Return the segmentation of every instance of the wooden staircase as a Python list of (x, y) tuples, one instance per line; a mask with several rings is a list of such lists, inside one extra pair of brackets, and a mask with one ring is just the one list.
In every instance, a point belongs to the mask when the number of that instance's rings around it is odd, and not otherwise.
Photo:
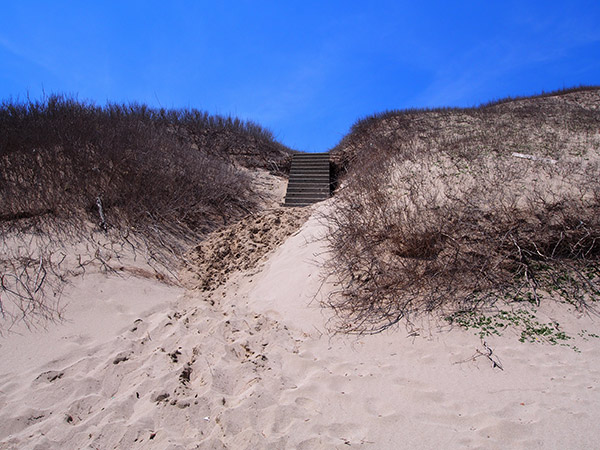
[(294, 154), (291, 165), (290, 174), (284, 206), (307, 206), (329, 198), (331, 191), (330, 170), (329, 153), (308, 153), (306, 154)]

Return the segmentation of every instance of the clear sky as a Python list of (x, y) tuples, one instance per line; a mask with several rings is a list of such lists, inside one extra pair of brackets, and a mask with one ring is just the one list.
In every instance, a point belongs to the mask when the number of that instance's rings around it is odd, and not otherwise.
[(136, 102), (168, 108), (191, 108), (253, 120), (270, 129), (281, 142), (299, 150), (324, 151), (334, 146), (358, 118), (388, 109), (430, 106), (471, 106), (502, 97), (533, 94), (583, 84), (600, 85), (600, 1), (559, 0), (386, 1), (294, 1), (290, 0), (172, 1), (59, 1), (0, 0), (0, 99), (41, 98), (42, 93), (65, 93), (102, 105), (109, 102)]

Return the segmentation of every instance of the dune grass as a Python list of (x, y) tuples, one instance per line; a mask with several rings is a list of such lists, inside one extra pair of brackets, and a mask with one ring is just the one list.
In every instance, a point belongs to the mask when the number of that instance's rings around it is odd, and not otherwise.
[(436, 312), (448, 317), (463, 312), (484, 311), (509, 305), (536, 304), (549, 299), (571, 303), (576, 309), (593, 311), (600, 295), (600, 88), (579, 88), (536, 97), (499, 101), (476, 108), (396, 111), (373, 116), (358, 122), (332, 153), (343, 174), (337, 200), (327, 218), (330, 224), (329, 244), (333, 255), (329, 273), (340, 286), (327, 302), (338, 314), (338, 328), (346, 332), (375, 333), (424, 313)]
[[(153, 109), (140, 104), (99, 106), (62, 95), (52, 95), (38, 101), (4, 101), (0, 106), (0, 169), (1, 297), (4, 303), (0, 312), (14, 320), (17, 316), (33, 318), (37, 314), (50, 317), (53, 309), (45, 310), (43, 285), (48, 287), (51, 279), (65, 278), (56, 263), (60, 247), (83, 241), (97, 249), (92, 251), (101, 259), (102, 252), (117, 253), (126, 247), (143, 255), (150, 262), (167, 270), (167, 275), (176, 281), (176, 268), (186, 251), (207, 233), (257, 210), (259, 203), (247, 168), (262, 168), (285, 175), (290, 162), (291, 150), (275, 141), (271, 133), (256, 124), (228, 117), (211, 116), (201, 111)], [(8, 303), (18, 304), (17, 312), (9, 313)]]

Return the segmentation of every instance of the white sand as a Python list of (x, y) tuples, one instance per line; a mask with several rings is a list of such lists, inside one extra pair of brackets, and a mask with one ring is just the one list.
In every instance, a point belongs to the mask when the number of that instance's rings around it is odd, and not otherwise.
[(478, 337), (464, 330), (440, 331), (435, 323), (419, 323), (411, 336), (403, 327), (373, 336), (359, 338), (328, 333), (328, 312), (318, 307), (318, 299), (332, 286), (321, 286), (320, 262), (323, 258), (324, 244), (314, 238), (324, 231), (314, 216), (256, 269), (231, 275), (226, 284), (211, 292), (182, 291), (149, 280), (105, 278), (99, 275), (88, 276), (69, 291), (68, 324), (50, 327), (46, 333), (11, 335), (0, 342), (0, 448), (39, 449), (148, 449), (368, 448), (373, 449), (487, 448), (597, 448), (600, 437), (600, 339), (577, 337), (578, 330), (600, 334), (599, 320), (572, 314), (556, 306), (540, 312), (559, 321), (581, 353), (569, 347), (522, 343), (512, 334), (487, 340), (505, 370), (494, 369), (486, 357), (470, 358), (484, 349)]

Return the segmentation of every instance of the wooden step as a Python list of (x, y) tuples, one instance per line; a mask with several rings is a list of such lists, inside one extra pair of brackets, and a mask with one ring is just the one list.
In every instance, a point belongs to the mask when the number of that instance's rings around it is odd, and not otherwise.
[(330, 179), (330, 175), (327, 173), (317, 173), (303, 172), (298, 173), (292, 173), (290, 177), (290, 181), (299, 180), (313, 179), (314, 180), (323, 181), (328, 183)]
[(290, 178), (290, 182), (292, 182), (296, 180), (308, 180), (308, 179), (316, 181), (322, 181), (326, 183), (329, 183), (330, 178), (329, 174), (311, 173), (300, 173), (298, 174), (293, 174)]
[(290, 168), (292, 170), (318, 170), (329, 171), (330, 169), (329, 164), (322, 165), (322, 164), (317, 165), (315, 164), (310, 165), (304, 164), (292, 164)]
[(286, 201), (285, 206), (300, 206), (298, 205), (304, 206), (320, 202), (325, 200), (330, 197), (299, 197), (295, 198), (286, 198)]
[(291, 169), (295, 169), (316, 170), (325, 170), (329, 172), (330, 168), (328, 163), (324, 164), (308, 163), (302, 163), (300, 164), (293, 164), (291, 165)]
[(329, 198), (329, 194), (320, 194), (322, 195), (315, 194), (311, 194), (309, 195), (297, 195), (286, 197), (286, 201), (287, 203), (294, 202), (317, 202), (325, 200)]
[(311, 159), (305, 158), (303, 159), (296, 159), (292, 161), (292, 164), (312, 164), (329, 165), (329, 159), (325, 158)]
[(288, 186), (287, 193), (289, 195), (293, 193), (297, 193), (301, 192), (310, 193), (314, 192), (317, 193), (323, 193), (330, 194), (330, 187), (326, 186), (318, 185), (319, 186), (311, 185), (297, 185), (295, 186)]
[(290, 171), (290, 175), (285, 200), (285, 206), (307, 206), (326, 199), (330, 197), (330, 169), (329, 154), (325, 153), (318, 154), (293, 154)]

